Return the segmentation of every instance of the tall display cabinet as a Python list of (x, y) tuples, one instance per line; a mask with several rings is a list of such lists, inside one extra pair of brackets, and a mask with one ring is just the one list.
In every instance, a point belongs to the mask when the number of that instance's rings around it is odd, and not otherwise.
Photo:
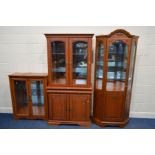
[(92, 40), (93, 34), (45, 34), (47, 39), (48, 57), (48, 84), (47, 88), (48, 100), (48, 110), (49, 114), (48, 123), (52, 125), (53, 124), (77, 124), (86, 126), (90, 126), (90, 117), (91, 99), (92, 91), (91, 80), (92, 46)]
[(107, 35), (101, 35), (96, 37), (96, 53), (95, 64), (94, 97), (93, 120), (96, 124), (101, 126), (110, 125), (117, 125), (122, 127), (128, 122), (129, 118), (129, 113), (131, 97), (132, 88), (133, 80), (134, 70), (136, 55), (138, 36), (131, 35), (130, 33), (121, 29), (119, 29)]

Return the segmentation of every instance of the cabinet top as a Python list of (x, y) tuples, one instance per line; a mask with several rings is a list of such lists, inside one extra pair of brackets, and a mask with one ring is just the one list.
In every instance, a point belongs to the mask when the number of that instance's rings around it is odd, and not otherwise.
[(29, 72), (25, 73), (13, 73), (7, 76), (12, 77), (47, 77), (48, 74), (46, 73), (34, 73)]
[(55, 37), (53, 36), (62, 37), (90, 37), (91, 38), (95, 35), (93, 34), (43, 34), (47, 37)]
[(139, 36), (132, 35), (127, 31), (123, 29), (118, 29), (112, 32), (108, 35), (97, 35), (96, 38), (103, 38), (101, 37), (105, 38), (104, 37), (106, 38), (114, 36), (115, 37), (124, 37), (133, 38), (137, 38), (138, 40)]

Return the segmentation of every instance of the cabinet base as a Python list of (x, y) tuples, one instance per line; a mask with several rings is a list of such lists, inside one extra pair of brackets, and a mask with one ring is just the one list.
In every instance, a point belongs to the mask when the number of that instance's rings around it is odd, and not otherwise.
[(48, 125), (55, 125), (68, 124), (75, 124), (86, 127), (90, 127), (90, 121), (64, 121), (52, 120), (48, 120)]
[(98, 125), (102, 127), (104, 127), (108, 125), (115, 126), (119, 126), (120, 128), (124, 128), (128, 122), (129, 120), (129, 118), (124, 121), (117, 122), (113, 122), (112, 120), (112, 122), (108, 121), (101, 121), (95, 118), (93, 118), (93, 122)]

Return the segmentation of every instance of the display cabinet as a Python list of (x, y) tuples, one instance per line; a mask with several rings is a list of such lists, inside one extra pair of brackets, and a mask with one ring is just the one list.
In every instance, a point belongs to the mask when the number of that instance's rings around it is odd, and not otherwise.
[(95, 123), (102, 126), (109, 125), (118, 125), (122, 127), (128, 122), (129, 118), (129, 114), (131, 95), (133, 80), (135, 62), (136, 56), (136, 52), (138, 37), (131, 34), (124, 30), (120, 29), (115, 31), (108, 35), (102, 35), (96, 37), (96, 48), (95, 69), (94, 92), (94, 102), (93, 115), (93, 119)]
[(11, 94), (12, 98), (13, 112), (15, 118), (19, 118), (38, 119), (47, 119), (48, 115), (47, 106), (47, 98), (46, 94), (47, 78), (47, 74), (33, 73), (17, 73), (9, 75), (10, 85)]
[(90, 122), (90, 109), (92, 89), (91, 82), (91, 74), (92, 52), (92, 40), (93, 34), (45, 34), (47, 39), (48, 59), (48, 84), (47, 89), (49, 104), (49, 117), (48, 124), (76, 124), (89, 126)]

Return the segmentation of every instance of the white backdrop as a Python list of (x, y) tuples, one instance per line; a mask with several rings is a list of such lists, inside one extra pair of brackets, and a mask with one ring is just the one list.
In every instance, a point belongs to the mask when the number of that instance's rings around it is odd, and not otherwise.
[[(8, 74), (15, 72), (47, 72), (47, 52), (46, 41), (44, 33), (93, 33), (96, 35), (104, 34), (108, 34), (112, 31), (118, 28), (122, 28), (128, 31), (132, 34), (137, 35), (141, 38), (139, 38), (137, 53), (134, 81), (132, 95), (130, 116), (135, 117), (146, 117), (155, 118), (155, 27), (107, 27), (102, 26), (78, 27), (22, 27), (14, 27), (0, 27), (0, 112), (4, 112), (8, 113), (12, 112), (12, 109)], [(93, 51), (95, 51), (95, 36), (93, 39)], [(93, 82), (93, 73), (94, 69), (92, 64), (92, 84)]]

